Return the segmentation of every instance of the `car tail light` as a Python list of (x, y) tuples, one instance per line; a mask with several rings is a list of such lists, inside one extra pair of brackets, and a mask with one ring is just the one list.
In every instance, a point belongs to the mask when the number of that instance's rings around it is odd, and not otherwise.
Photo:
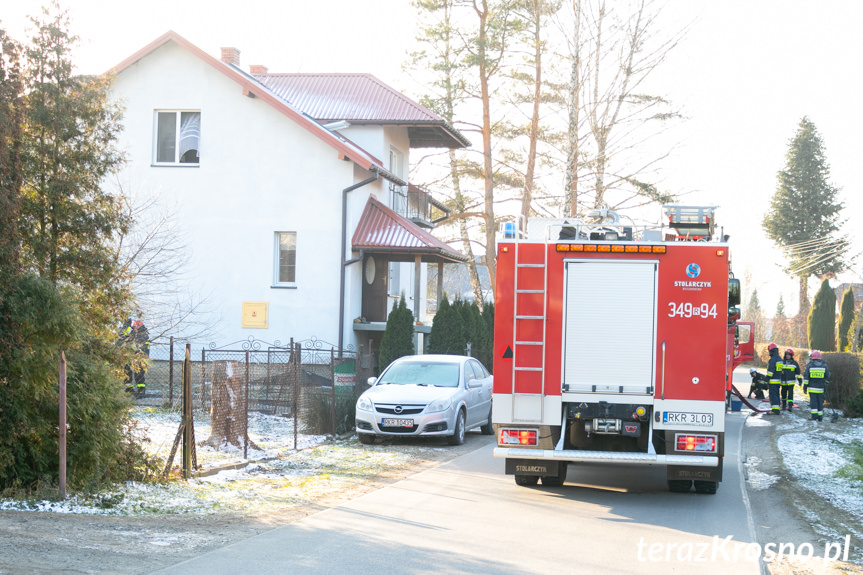
[(676, 437), (676, 451), (701, 452), (713, 453), (717, 452), (717, 436), (709, 435), (694, 435), (678, 434)]
[(528, 445), (533, 446), (537, 445), (538, 432), (534, 429), (501, 429), (499, 435), (499, 445)]

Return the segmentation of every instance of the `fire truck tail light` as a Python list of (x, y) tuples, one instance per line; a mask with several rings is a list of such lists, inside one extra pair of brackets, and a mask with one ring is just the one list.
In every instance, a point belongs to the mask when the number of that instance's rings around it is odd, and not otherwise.
[(716, 254), (717, 256), (721, 257), (725, 255), (725, 250), (723, 249), (717, 249)]
[(627, 253), (637, 253), (638, 251), (638, 246), (632, 245), (626, 245), (624, 251)]
[(641, 253), (651, 253), (651, 246), (644, 245), (642, 246), (638, 246), (638, 252)]
[(570, 251), (570, 245), (568, 244), (556, 244), (556, 251), (559, 252), (566, 252)]
[(651, 248), (652, 253), (656, 253), (661, 254), (666, 253), (666, 246), (652, 246), (652, 250)]
[(717, 453), (717, 437), (712, 435), (694, 435), (678, 434), (676, 437), (676, 451), (684, 451), (706, 453)]
[(501, 429), (499, 436), (499, 445), (523, 445), (536, 446), (538, 434), (537, 430), (533, 429)]

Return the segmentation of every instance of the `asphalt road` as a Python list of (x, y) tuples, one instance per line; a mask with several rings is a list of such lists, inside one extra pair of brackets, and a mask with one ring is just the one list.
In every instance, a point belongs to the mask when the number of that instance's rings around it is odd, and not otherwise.
[(734, 573), (759, 573), (752, 518), (738, 457), (745, 414), (728, 413), (724, 478), (716, 495), (674, 494), (667, 491), (664, 467), (582, 464), (570, 465), (566, 484), (562, 488), (517, 487), (512, 477), (504, 474), (504, 461), (492, 457), (493, 437), (473, 452), (358, 499), (158, 572), (191, 574), (248, 573), (300, 573), (403, 574), (436, 572), (451, 574), (484, 573), (526, 574), (573, 573), (696, 573), (700, 575)]

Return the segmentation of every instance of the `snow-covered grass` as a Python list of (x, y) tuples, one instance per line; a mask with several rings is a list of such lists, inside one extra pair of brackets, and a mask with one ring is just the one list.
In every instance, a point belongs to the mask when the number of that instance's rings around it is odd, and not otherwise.
[[(778, 449), (785, 469), (799, 487), (810, 491), (837, 508), (857, 516), (863, 508), (863, 440), (863, 420), (840, 418), (835, 422), (830, 421), (831, 409), (825, 410), (824, 421), (817, 422), (809, 420), (809, 406), (805, 395), (798, 400), (799, 407), (791, 414), (784, 413), (778, 417), (768, 414), (753, 415), (747, 421), (747, 426), (773, 425), (780, 434), (778, 441)], [(759, 471), (757, 457), (746, 462), (749, 487), (755, 489), (767, 489), (780, 479)], [(863, 538), (863, 528), (852, 535), (858, 539)]]
[[(209, 476), (199, 476), (188, 481), (174, 480), (162, 483), (128, 483), (97, 494), (75, 494), (62, 501), (0, 499), (0, 510), (48, 511), (62, 513), (118, 515), (206, 514), (225, 512), (249, 514), (277, 511), (347, 490), (389, 470), (401, 468), (431, 452), (443, 448), (427, 444), (404, 446), (398, 450), (366, 449), (355, 439), (327, 442), (324, 436), (298, 435), (295, 449), (292, 419), (250, 413), (249, 436), (257, 448), (248, 450), (248, 460), (243, 460), (243, 446), (224, 445), (214, 448), (200, 445), (210, 433), (207, 418), (196, 413), (197, 465), (204, 469), (249, 462), (240, 469), (224, 470)], [(135, 412), (141, 430), (149, 439), (147, 446), (150, 453), (166, 459), (171, 449), (179, 427), (180, 415), (175, 411), (144, 409)], [(181, 455), (178, 449), (174, 464), (178, 464)]]

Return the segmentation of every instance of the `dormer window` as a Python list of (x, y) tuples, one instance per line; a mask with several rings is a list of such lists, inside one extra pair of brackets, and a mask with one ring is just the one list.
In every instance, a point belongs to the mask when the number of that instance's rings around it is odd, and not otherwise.
[(201, 111), (156, 111), (156, 137), (154, 155), (156, 164), (163, 165), (199, 165), (200, 158)]

